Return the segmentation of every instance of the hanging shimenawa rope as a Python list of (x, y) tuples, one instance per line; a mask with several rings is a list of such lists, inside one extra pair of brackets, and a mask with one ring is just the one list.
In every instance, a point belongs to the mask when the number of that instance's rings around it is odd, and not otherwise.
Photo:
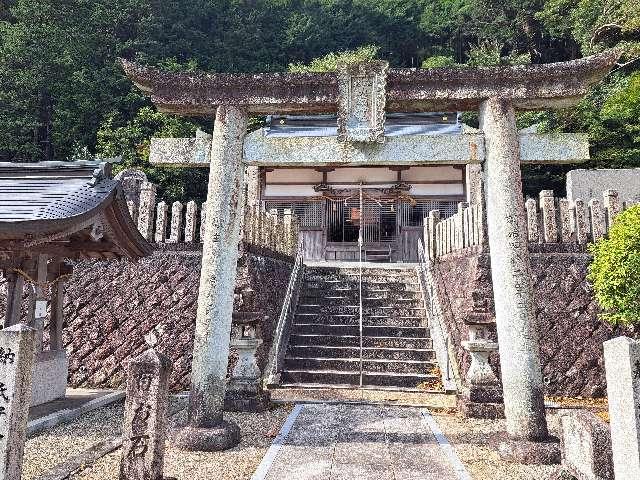
[[(404, 200), (411, 204), (413, 206), (417, 206), (417, 201), (411, 195), (403, 193), (397, 193), (391, 198), (382, 198), (371, 195), (363, 191), (362, 195), (368, 199), (375, 201), (381, 204), (385, 203), (389, 204), (394, 202), (399, 199)], [(326, 194), (322, 196), (305, 197), (304, 201), (317, 202), (326, 200), (331, 202), (338, 203), (344, 202), (359, 197), (359, 195), (351, 195), (346, 197), (330, 196)]]
[(10, 272), (16, 273), (22, 277), (27, 282), (44, 289), (55, 284), (56, 283), (65, 279), (72, 277), (72, 274), (63, 274), (59, 276), (55, 279), (51, 281), (40, 282), (33, 278), (27, 273), (23, 270), (19, 268), (14, 268), (7, 270)]

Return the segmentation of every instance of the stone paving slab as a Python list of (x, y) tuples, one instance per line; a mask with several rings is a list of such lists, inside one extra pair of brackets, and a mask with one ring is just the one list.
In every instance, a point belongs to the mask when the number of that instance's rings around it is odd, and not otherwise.
[(443, 480), (471, 480), (466, 471), (460, 472), (460, 465), (452, 466), (450, 454), (443, 449), (441, 435), (438, 430), (435, 435), (425, 417), (429, 413), (417, 408), (373, 405), (333, 404), (308, 404), (296, 406), (295, 419), (286, 432), (282, 432), (270, 464), (258, 470), (251, 480), (369, 480), (418, 480), (422, 479)]
[(409, 391), (385, 389), (349, 388), (276, 388), (271, 390), (272, 401), (279, 403), (360, 403), (406, 406), (425, 407), (432, 411), (452, 409), (456, 409), (456, 395), (421, 391)]

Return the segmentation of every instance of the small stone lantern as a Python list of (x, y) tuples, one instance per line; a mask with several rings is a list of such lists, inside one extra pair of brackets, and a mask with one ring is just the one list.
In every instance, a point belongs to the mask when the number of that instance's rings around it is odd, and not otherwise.
[(502, 418), (504, 414), (504, 408), (501, 384), (495, 375), (489, 362), (489, 358), (492, 353), (498, 350), (498, 344), (490, 339), (490, 330), (496, 321), (483, 315), (471, 315), (466, 321), (469, 331), (469, 339), (460, 343), (470, 353), (471, 363), (465, 378), (464, 386), (458, 400), (458, 407), (464, 416), (475, 418)]
[(268, 407), (270, 400), (270, 393), (262, 389), (261, 372), (256, 359), (256, 350), (264, 342), (259, 336), (259, 324), (268, 318), (257, 312), (233, 312), (233, 333), (230, 346), (238, 352), (238, 358), (227, 385), (225, 401), (225, 409), (231, 411), (255, 412), (264, 410)]

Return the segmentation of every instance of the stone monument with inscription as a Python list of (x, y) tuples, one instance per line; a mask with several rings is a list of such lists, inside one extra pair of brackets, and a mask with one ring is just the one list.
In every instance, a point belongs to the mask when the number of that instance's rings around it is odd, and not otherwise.
[(36, 330), (22, 324), (17, 324), (0, 331), (0, 479), (7, 480), (21, 480), (22, 462), (31, 392), (31, 383), (35, 349)]
[(119, 479), (124, 480), (163, 480), (163, 474), (165, 443), (167, 436), (168, 382), (172, 367), (171, 361), (167, 357), (153, 349), (150, 349), (138, 357), (130, 361), (127, 367), (127, 380), (122, 452)]

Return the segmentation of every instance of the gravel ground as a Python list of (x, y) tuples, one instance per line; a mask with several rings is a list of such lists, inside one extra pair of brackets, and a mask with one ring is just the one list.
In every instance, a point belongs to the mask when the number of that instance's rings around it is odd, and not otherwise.
[(123, 402), (92, 411), (70, 422), (39, 433), (28, 439), (25, 446), (22, 480), (32, 480), (43, 474), (58, 464), (82, 452), (96, 443), (111, 437), (120, 435), (122, 431)]
[[(227, 451), (214, 453), (192, 452), (185, 452), (172, 448), (169, 442), (165, 458), (165, 476), (191, 480), (244, 480), (249, 479), (257, 467), (292, 409), (292, 405), (281, 405), (272, 410), (258, 414), (238, 413), (225, 413), (225, 418), (234, 421), (240, 426), (242, 433), (241, 443), (236, 447)], [(121, 452), (117, 450), (101, 459), (94, 465), (71, 477), (72, 480), (116, 480), (118, 476), (118, 470)], [(178, 418), (173, 421), (179, 423), (184, 419)]]
[[(474, 419), (465, 419), (458, 415), (450, 415), (434, 413), (434, 417), (445, 435), (453, 446), (461, 460), (474, 480), (541, 480), (549, 477), (557, 466), (539, 466), (527, 465), (505, 462), (500, 459), (496, 451), (487, 445), (488, 438), (495, 432), (502, 431), (506, 428), (504, 420), (494, 421)], [(548, 420), (550, 431), (557, 436), (558, 420), (557, 414), (548, 414)]]
[[(291, 404), (283, 404), (269, 411), (257, 414), (237, 413), (226, 413), (225, 418), (235, 421), (240, 426), (243, 436), (240, 445), (227, 451), (215, 453), (185, 452), (172, 448), (169, 440), (165, 460), (165, 475), (183, 480), (248, 480), (255, 470), (292, 409)], [(22, 480), (34, 480), (58, 464), (80, 453), (96, 443), (122, 433), (123, 403), (118, 403), (88, 413), (69, 423), (35, 435), (27, 441), (25, 449), (25, 460)], [(555, 466), (529, 466), (503, 462), (487, 442), (492, 433), (506, 429), (503, 421), (492, 421), (464, 419), (458, 415), (447, 413), (448, 409), (436, 408), (432, 411), (440, 427), (453, 446), (474, 480), (538, 480), (549, 477)], [(117, 480), (121, 453), (119, 449), (70, 478), (74, 480)], [(551, 432), (557, 434), (558, 419), (562, 411), (550, 411), (548, 417)], [(174, 425), (183, 423), (184, 410), (171, 420)], [(420, 402), (420, 396), (402, 399)], [(384, 400), (389, 392), (383, 392), (378, 400)]]

